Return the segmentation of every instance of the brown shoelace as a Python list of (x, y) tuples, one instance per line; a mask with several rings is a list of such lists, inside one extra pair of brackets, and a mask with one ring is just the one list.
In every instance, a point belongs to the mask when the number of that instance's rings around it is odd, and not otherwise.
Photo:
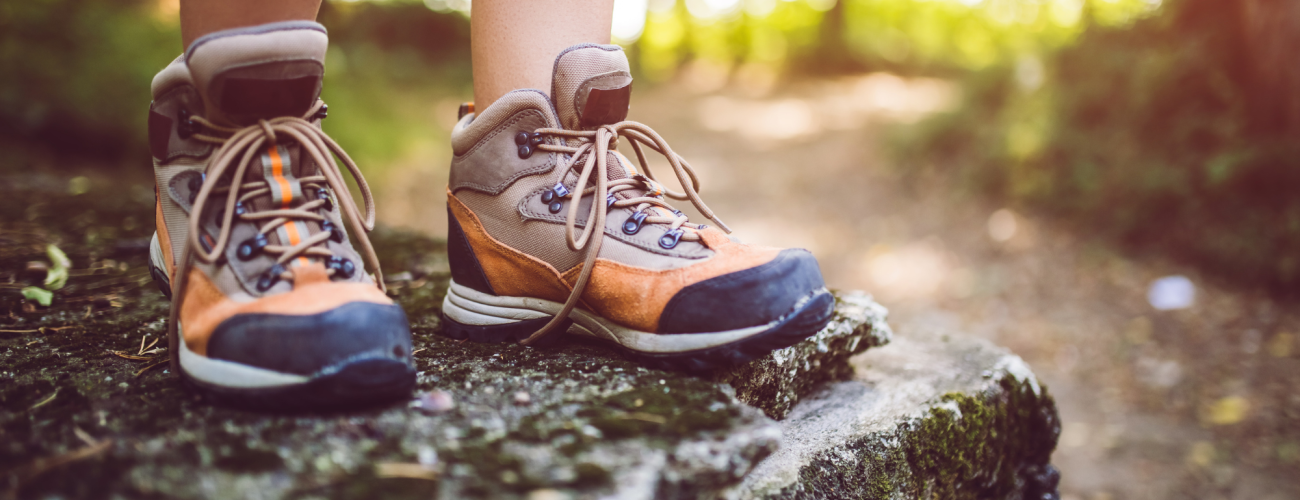
[[(554, 128), (536, 129), (534, 134), (564, 138), (567, 144), (556, 145), (543, 142), (535, 147), (539, 150), (570, 155), (570, 160), (558, 170), (567, 173), (581, 158), (586, 158), (575, 186), (584, 186), (580, 191), (566, 195), (572, 198), (566, 218), (566, 243), (572, 251), (586, 250), (584, 264), (571, 293), (560, 312), (540, 329), (520, 343), (529, 345), (550, 334), (562, 324), (576, 306), (589, 280), (603, 240), (606, 215), (610, 208), (636, 207), (635, 212), (648, 214), (641, 224), (666, 224), (670, 231), (681, 231), (680, 241), (701, 241), (698, 232), (704, 226), (686, 227), (688, 218), (669, 205), (664, 197), (691, 202), (702, 214), (729, 234), (731, 230), (711, 211), (698, 194), (699, 181), (690, 165), (669, 147), (665, 140), (649, 127), (636, 121), (624, 121), (588, 131), (576, 131)], [(619, 137), (627, 138), (636, 154), (640, 167), (638, 175), (610, 181), (607, 168), (608, 154), (611, 149), (616, 150)], [(671, 191), (658, 182), (649, 167), (642, 146), (648, 147), (666, 158), (683, 188), (682, 192)], [(576, 229), (579, 200), (588, 195), (594, 196), (585, 226), (578, 237)], [(624, 199), (610, 198), (614, 193), (639, 189), (643, 194)], [(594, 186), (586, 186), (594, 175)]]
[[(169, 336), (175, 347), (178, 336), (179, 313), (192, 258), (211, 264), (225, 252), (234, 222), (261, 222), (258, 235), (266, 235), (281, 226), (296, 221), (324, 222), (325, 218), (315, 211), (328, 202), (321, 198), (303, 202), (295, 207), (237, 213), (236, 208), (256, 197), (269, 195), (271, 188), (265, 180), (245, 181), (247, 171), (265, 147), (284, 139), (296, 141), (302, 151), (314, 161), (319, 174), (300, 178), (299, 182), (304, 189), (326, 186), (335, 193), (343, 219), (360, 245), (360, 255), (378, 276), (382, 276), (378, 259), (366, 234), (374, 228), (375, 206), (371, 192), (357, 165), (338, 144), (310, 121), (325, 104), (319, 99), (303, 117), (278, 117), (240, 128), (221, 126), (199, 116), (190, 117), (195, 123), (221, 135), (193, 134), (194, 139), (220, 145), (205, 169), (205, 180), (194, 199), (189, 218), (189, 233), (172, 281), (172, 304), (169, 325)], [(331, 238), (330, 232), (322, 231), (305, 237), (296, 245), (264, 245), (259, 251), (276, 256), (275, 266), (279, 266), (298, 256), (333, 257), (332, 253), (321, 245)], [(210, 197), (225, 192), (225, 206), (219, 221), (219, 233), (210, 250), (205, 252), (201, 243), (203, 211)], [(342, 161), (357, 184), (365, 204), (365, 214), (363, 218), (343, 179), (336, 157)], [(173, 368), (179, 369), (178, 349), (172, 348)], [(287, 269), (280, 272), (279, 279), (293, 280), (292, 271)], [(227, 186), (220, 186), (230, 168), (234, 169)], [(377, 286), (384, 291), (383, 279), (375, 279)]]

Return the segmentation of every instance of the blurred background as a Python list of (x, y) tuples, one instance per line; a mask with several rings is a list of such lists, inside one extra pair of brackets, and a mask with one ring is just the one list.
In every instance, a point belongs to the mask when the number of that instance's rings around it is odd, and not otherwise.
[[(817, 254), (832, 287), (866, 289), (891, 309), (895, 330), (978, 335), (1008, 347), (1028, 360), (1058, 399), (1065, 427), (1054, 461), (1063, 469), (1063, 498), (1078, 500), (1173, 498), (1300, 499), (1300, 347), (1295, 344), (1300, 321), (1300, 71), (1300, 2), (1286, 0), (617, 0), (613, 37), (627, 49), (638, 84), (630, 118), (652, 125), (701, 172), (704, 198), (746, 241), (809, 248)], [(150, 79), (181, 51), (176, 0), (27, 0), (0, 3), (0, 177), (7, 191), (46, 189), (68, 196), (112, 195), (137, 203), (139, 215), (111, 222), (41, 203), (4, 218), (62, 215), (88, 238), (143, 237), (152, 232), (152, 179), (145, 131)], [(332, 36), (323, 98), (331, 105), (325, 129), (361, 164), (379, 199), (380, 222), (389, 227), (445, 235), (444, 190), (450, 154), (448, 135), (460, 103), (471, 99), (468, 0), (325, 1), (320, 17)]]

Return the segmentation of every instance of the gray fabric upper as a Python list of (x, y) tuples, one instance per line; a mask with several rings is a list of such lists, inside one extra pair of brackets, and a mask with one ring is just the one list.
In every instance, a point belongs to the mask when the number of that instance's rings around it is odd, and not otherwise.
[[(577, 92), (584, 85), (627, 70), (627, 58), (617, 46), (580, 45), (567, 50), (557, 58), (553, 87), (557, 93), (553, 100), (540, 91), (529, 89), (512, 91), (481, 112), (464, 116), (452, 132), (453, 155), (448, 189), (475, 213), (491, 236), (509, 246), (546, 262), (562, 273), (581, 263), (584, 253), (571, 251), (565, 242), (564, 227), (569, 200), (561, 212), (552, 214), (540, 199), (542, 194), (560, 182), (574, 191), (582, 161), (564, 172), (554, 168), (570, 161), (566, 155), (537, 151), (527, 158), (520, 158), (515, 138), (520, 132), (531, 133), (542, 127), (576, 129), (579, 114)], [(635, 235), (625, 234), (620, 227), (634, 212), (632, 208), (613, 208), (607, 214), (604, 240), (599, 257), (634, 266), (652, 269), (671, 269), (690, 265), (713, 256), (714, 252), (698, 242), (681, 241), (674, 249), (663, 249), (657, 240), (669, 229), (662, 225), (646, 225)], [(613, 179), (628, 178), (633, 170), (611, 151), (608, 160), (608, 178)], [(591, 201), (590, 196), (583, 199), (579, 209), (578, 228), (584, 227)], [(560, 145), (559, 138), (550, 137), (548, 143)], [(615, 195), (626, 200), (629, 193)]]
[[(173, 179), (191, 172), (204, 173), (216, 145), (193, 138), (181, 139), (176, 124), (181, 121), (181, 110), (216, 121), (212, 100), (205, 93), (214, 77), (230, 70), (258, 65), (260, 75), (270, 78), (287, 76), (276, 70), (278, 63), (299, 64), (304, 61), (321, 66), (328, 41), (323, 26), (308, 22), (286, 22), (214, 33), (198, 39), (184, 55), (171, 63), (154, 78), (151, 111), (172, 121), (165, 157), (154, 159), (159, 201), (168, 233), (174, 261), (178, 263), (189, 232), (190, 193), (187, 186), (173, 186)], [(266, 292), (258, 292), (256, 285), (258, 278), (275, 263), (274, 257), (264, 254), (243, 262), (235, 254), (240, 243), (256, 235), (260, 222), (232, 223), (230, 240), (224, 252), (225, 257), (214, 264), (194, 263), (226, 294), (241, 301), (291, 290), (291, 284), (283, 281)], [(290, 166), (286, 173), (301, 178), (319, 173), (315, 163), (303, 155), (299, 146), (288, 143), (285, 163)], [(324, 245), (336, 255), (351, 260), (359, 270), (352, 278), (338, 281), (368, 281), (362, 259), (346, 238), (342, 243), (330, 241)], [(214, 240), (218, 232), (218, 218), (225, 209), (226, 195), (210, 196), (204, 215), (204, 229)], [(334, 226), (346, 231), (339, 205), (335, 201), (331, 210), (321, 212)], [(246, 205), (248, 210), (257, 211), (275, 208), (269, 196), (259, 196)], [(255, 158), (247, 171), (245, 181), (263, 180), (262, 162)], [(315, 222), (303, 222), (309, 233), (320, 232), (321, 225)], [(270, 231), (267, 238), (274, 244), (283, 244), (277, 231)], [(335, 200), (350, 193), (332, 193)], [(319, 127), (319, 120), (312, 120)]]

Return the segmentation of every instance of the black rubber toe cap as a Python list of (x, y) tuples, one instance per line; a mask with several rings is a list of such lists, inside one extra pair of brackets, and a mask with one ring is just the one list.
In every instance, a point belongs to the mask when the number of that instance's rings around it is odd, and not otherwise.
[(748, 269), (712, 278), (683, 288), (668, 302), (660, 317), (660, 333), (691, 333), (723, 331), (768, 324), (791, 312), (799, 301), (825, 286), (817, 261), (807, 250), (786, 249), (770, 262)]
[(215, 330), (208, 343), (207, 354), (210, 358), (226, 360), (285, 373), (314, 375), (327, 368), (338, 368), (347, 361), (385, 359), (411, 364), (411, 337), (407, 318), (400, 306), (360, 302), (352, 302), (331, 310), (311, 315), (241, 314), (223, 321)]

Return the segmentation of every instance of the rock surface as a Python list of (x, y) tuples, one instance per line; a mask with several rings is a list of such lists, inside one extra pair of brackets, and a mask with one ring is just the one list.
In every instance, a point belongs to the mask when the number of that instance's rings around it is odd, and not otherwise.
[(983, 340), (954, 337), (899, 336), (891, 345), (870, 351), (853, 359), (856, 372), (852, 380), (830, 384), (799, 403), (781, 425), (783, 437), (780, 449), (766, 459), (726, 496), (733, 498), (844, 498), (907, 499), (911, 498), (1030, 499), (1054, 498), (1059, 474), (1048, 463), (1061, 429), (1053, 400), (1020, 358)]
[[(166, 353), (149, 344), (164, 335), (167, 304), (151, 283), (142, 251), (150, 233), (151, 193), (66, 196), (61, 183), (0, 181), (0, 323), (0, 497), (39, 498), (525, 498), (660, 498), (808, 496), (886, 498), (931, 490), (943, 498), (973, 498), (969, 492), (1017, 492), (1051, 449), (1051, 423), (1050, 398), (1032, 390), (1032, 376), (1010, 361), (1015, 358), (985, 345), (963, 351), (913, 347), (909, 339), (878, 357), (872, 351), (857, 359), (858, 374), (799, 402), (822, 382), (851, 376), (850, 355), (890, 340), (883, 309), (861, 295), (840, 295), (835, 323), (811, 340), (728, 372), (703, 378), (643, 368), (600, 346), (570, 341), (548, 349), (452, 342), (436, 335), (448, 273), (443, 244), (400, 232), (374, 236), (394, 295), (412, 318), (421, 395), (417, 401), (351, 413), (268, 415), (218, 407), (199, 400), (165, 370)], [(19, 288), (41, 282), (26, 263), (40, 260), (52, 242), (73, 259), (71, 278), (47, 309), (21, 299)], [(790, 417), (778, 424), (764, 414)], [(912, 359), (912, 350), (931, 357)]]
[(850, 377), (854, 371), (848, 360), (854, 355), (889, 342), (893, 335), (886, 321), (887, 310), (860, 292), (837, 293), (836, 313), (830, 324), (808, 340), (746, 364), (717, 372), (713, 377), (716, 382), (732, 385), (740, 400), (763, 411), (766, 415), (774, 419), (783, 419), (800, 399), (826, 381), (840, 380)]

